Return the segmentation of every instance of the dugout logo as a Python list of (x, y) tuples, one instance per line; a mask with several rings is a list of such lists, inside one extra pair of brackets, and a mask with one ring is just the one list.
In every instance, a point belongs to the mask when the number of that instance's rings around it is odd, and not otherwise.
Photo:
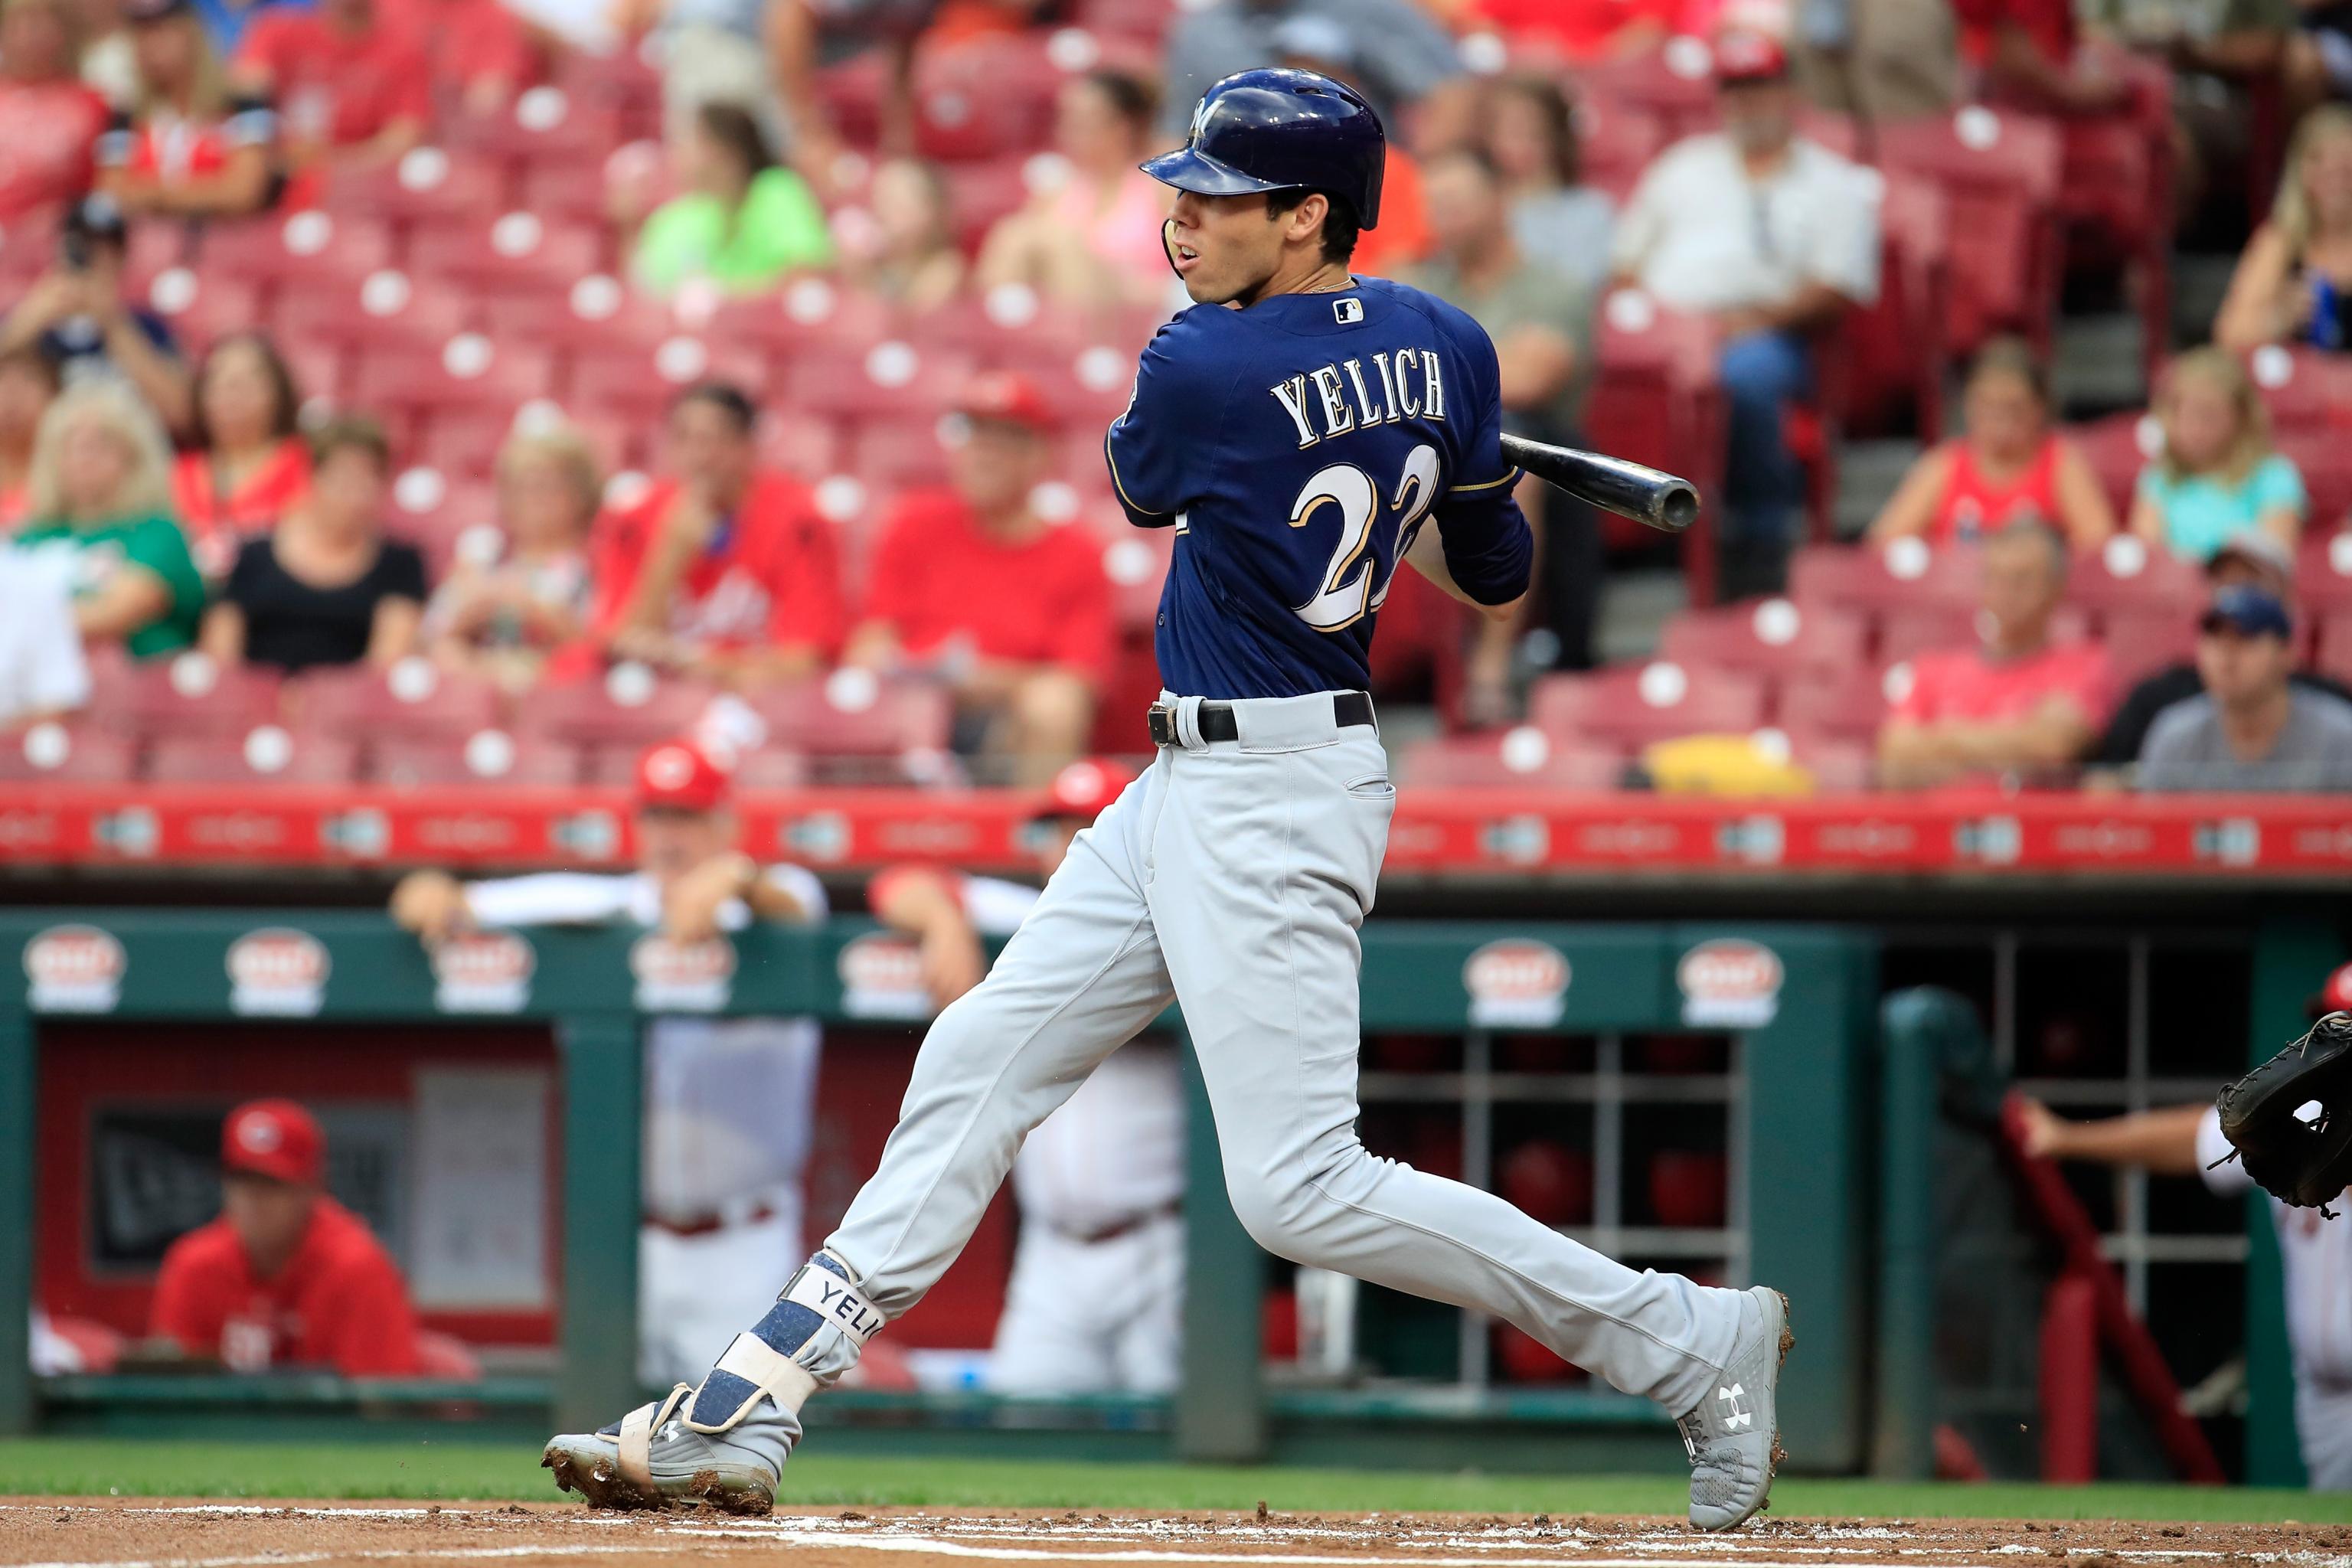
[(1560, 1023), (1572, 973), (1567, 958), (1550, 945), (1531, 940), (1507, 939), (1486, 944), (1472, 953), (1465, 965), (1462, 979), (1469, 998), (1469, 1020), (1474, 1026), (1549, 1027)]
[(230, 1007), (240, 1016), (309, 1016), (320, 1013), (331, 964), (326, 947), (310, 934), (286, 928), (268, 928), (246, 934), (229, 947), (225, 964), (231, 984)]
[(535, 952), (525, 939), (509, 932), (492, 931), (461, 935), (444, 942), (431, 951), (431, 965), (436, 981), (436, 1006), (445, 1013), (517, 1013), (528, 1005), (530, 981), (535, 971)]
[(843, 1011), (858, 1018), (919, 1020), (929, 1017), (934, 1010), (923, 980), (920, 951), (913, 942), (890, 934), (870, 933), (856, 938), (842, 948), (837, 960), (837, 972), (843, 990)]
[(1683, 996), (1682, 1016), (1684, 1024), (1696, 1027), (1760, 1028), (1775, 1018), (1785, 970), (1777, 954), (1763, 945), (1738, 938), (1706, 942), (1685, 952), (1677, 968), (1677, 982)]
[(127, 957), (120, 941), (105, 931), (86, 924), (51, 927), (35, 935), (24, 949), (23, 963), (28, 983), (27, 1005), (35, 1013), (111, 1013), (119, 1004), (121, 984), (127, 970)]
[(635, 1005), (639, 1011), (653, 1013), (672, 1012), (706, 1013), (724, 1010), (730, 999), (737, 958), (731, 943), (722, 938), (692, 944), (680, 944), (657, 931), (642, 937), (632, 946), (629, 962), (635, 982)]

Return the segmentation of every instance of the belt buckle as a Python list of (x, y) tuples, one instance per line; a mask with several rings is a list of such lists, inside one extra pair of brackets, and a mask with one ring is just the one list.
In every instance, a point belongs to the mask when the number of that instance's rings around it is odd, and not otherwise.
[(1147, 711), (1147, 725), (1150, 737), (1155, 745), (1164, 747), (1177, 744), (1179, 741), (1176, 721), (1176, 710), (1172, 704), (1155, 702)]

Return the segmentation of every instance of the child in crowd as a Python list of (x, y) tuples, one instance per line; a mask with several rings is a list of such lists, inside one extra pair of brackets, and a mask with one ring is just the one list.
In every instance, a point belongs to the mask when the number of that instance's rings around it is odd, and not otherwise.
[(2181, 356), (2168, 372), (2153, 407), (2163, 430), (2163, 451), (2139, 475), (2129, 520), (2132, 532), (2187, 561), (2203, 563), (2234, 534), (2258, 528), (2292, 550), (2309, 508), (2304, 482), (2294, 462), (2273, 449), (2265, 410), (2243, 366), (2225, 351), (2207, 347)]

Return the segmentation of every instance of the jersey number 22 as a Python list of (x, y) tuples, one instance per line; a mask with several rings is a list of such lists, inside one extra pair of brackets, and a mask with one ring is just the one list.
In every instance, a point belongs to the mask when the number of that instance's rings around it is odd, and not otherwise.
[(1311, 626), (1327, 633), (1344, 629), (1382, 605), (1394, 576), (1436, 496), (1440, 471), (1439, 455), (1434, 447), (1424, 443), (1411, 449), (1387, 506), (1390, 549), (1382, 551), (1372, 531), (1383, 510), (1377, 483), (1361, 468), (1348, 463), (1332, 464), (1311, 476), (1298, 495), (1288, 516), (1292, 528), (1302, 527), (1324, 503), (1338, 505), (1341, 519), (1340, 533), (1317, 594), (1295, 612)]

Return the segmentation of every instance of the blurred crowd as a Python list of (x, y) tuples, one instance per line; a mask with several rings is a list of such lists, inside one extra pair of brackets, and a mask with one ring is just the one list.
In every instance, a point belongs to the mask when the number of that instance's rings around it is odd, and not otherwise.
[[(2352, 628), (2302, 600), (2346, 500), (2323, 449), (2352, 310), (2351, 41), (2332, 7), (2227, 0), (0, 0), (0, 724), (96, 721), (147, 667), (305, 678), (341, 667), (482, 686), (516, 719), (555, 685), (815, 696), (808, 710), (872, 709), (878, 692), (926, 692), (942, 759), (906, 775), (1039, 783), (1091, 749), (1133, 751), (1163, 540), (1126, 535), (1105, 495), (1097, 449), (1143, 338), (1181, 300), (1160, 248), (1167, 195), (1134, 164), (1182, 135), (1198, 91), (1234, 68), (1287, 61), (1354, 81), (1391, 126), (1386, 209), (1355, 261), (1458, 302), (1494, 335), (1507, 418), (1521, 433), (1674, 466), (1707, 489), (1709, 521), (1679, 549), (1691, 604), (1639, 671), (1594, 669), (1611, 563), (1661, 549), (1530, 483), (1539, 579), (1517, 624), (1478, 624), (1401, 584), (1380, 651), (1382, 700), (1432, 702), (1443, 726), (1409, 773), (1454, 782), (1653, 783), (1662, 787), (1910, 787), (1987, 776), (2197, 788), (2337, 789), (2352, 780)], [(2150, 323), (2154, 407), (2071, 429), (2052, 402), (2050, 359), (2061, 302), (2118, 301)], [(1915, 434), (1926, 449), (1859, 542), (1831, 541), (1826, 501), (1847, 431)], [(2168, 258), (2219, 237), (2243, 248), (2207, 344), (2171, 352)], [(1735, 764), (1684, 765), (1694, 735), (1731, 743)]]

